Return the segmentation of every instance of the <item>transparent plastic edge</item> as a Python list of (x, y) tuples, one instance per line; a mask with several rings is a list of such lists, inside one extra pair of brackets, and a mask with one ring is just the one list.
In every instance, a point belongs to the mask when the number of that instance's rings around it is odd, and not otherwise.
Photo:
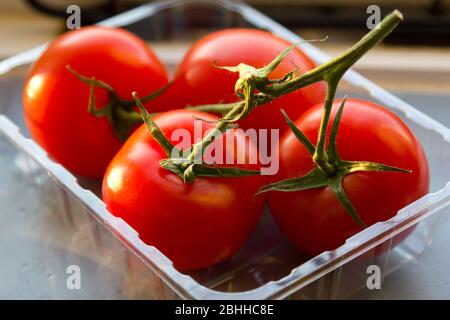
[[(16, 125), (5, 116), (0, 114), (0, 131), (10, 140), (48, 171), (57, 181), (82, 202), (83, 206), (101, 223), (123, 242), (173, 290), (183, 299), (281, 299), (315, 281), (321, 277), (421, 221), (437, 211), (450, 204), (450, 183), (436, 193), (431, 193), (400, 210), (398, 214), (388, 221), (378, 223), (348, 239), (342, 246), (332, 251), (322, 253), (292, 270), (290, 274), (278, 280), (269, 282), (253, 290), (231, 293), (218, 291), (204, 287), (190, 277), (179, 272), (174, 268), (170, 260), (157, 249), (142, 242), (135, 231), (123, 220), (112, 215), (101, 200), (91, 192), (82, 188), (77, 182), (75, 177), (63, 167), (49, 159), (45, 151), (33, 141), (24, 137)], [(188, 3), (211, 4), (240, 14), (256, 27), (265, 29), (292, 42), (299, 42), (301, 38), (258, 11), (239, 1), (233, 0), (170, 0), (145, 4), (99, 23), (99, 25), (114, 27), (124, 26), (150, 16), (159, 11)], [(371, 96), (392, 108), (401, 111), (407, 117), (421, 126), (437, 133), (450, 143), (450, 129), (436, 121), (354, 71), (350, 70), (344, 77), (347, 82), (368, 92)], [(32, 63), (45, 49), (47, 45), (45, 44), (0, 62), (0, 75), (22, 65)], [(319, 49), (308, 43), (304, 43), (301, 48), (318, 63), (326, 62), (330, 58)]]
[[(155, 247), (148, 245), (141, 241), (136, 231), (132, 228), (122, 219), (114, 216), (107, 210), (104, 202), (92, 192), (83, 188), (77, 183), (77, 178), (61, 165), (51, 160), (43, 149), (32, 140), (27, 138), (22, 135), (19, 128), (10, 120), (5, 115), (0, 115), (0, 133), (3, 135), (12, 143), (46, 170), (51, 177), (68, 192), (79, 201), (82, 207), (86, 209), (89, 213), (93, 213), (94, 218), (111, 232), (117, 238), (133, 251), (138, 250), (138, 252), (132, 252), (137, 256), (147, 265), (173, 290), (182, 298), (190, 298), (188, 291), (199, 284), (190, 277), (180, 273), (174, 268), (171, 261)], [(171, 283), (173, 280), (178, 286), (178, 280), (182, 280), (184, 287), (182, 291)]]

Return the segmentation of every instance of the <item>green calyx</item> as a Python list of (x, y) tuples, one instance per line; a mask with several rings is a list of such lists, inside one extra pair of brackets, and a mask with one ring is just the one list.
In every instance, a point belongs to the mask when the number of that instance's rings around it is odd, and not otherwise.
[(338, 153), (336, 141), (346, 98), (344, 98), (334, 119), (330, 133), (325, 159), (318, 155), (318, 150), (305, 135), (291, 120), (283, 110), (283, 114), (289, 127), (297, 138), (305, 147), (312, 157), (315, 167), (308, 173), (304, 176), (284, 180), (269, 184), (261, 188), (259, 193), (271, 191), (291, 192), (319, 188), (328, 187), (333, 191), (341, 205), (360, 226), (367, 227), (356, 212), (343, 187), (343, 181), (346, 176), (352, 173), (357, 172), (371, 171), (382, 172), (388, 171), (395, 172), (410, 173), (410, 171), (403, 169), (374, 162), (360, 161), (348, 161), (341, 159)]
[[(189, 107), (187, 108), (199, 111), (218, 113), (222, 115), (222, 121), (234, 123), (244, 118), (257, 106), (269, 102), (272, 98), (263, 93), (256, 93), (255, 91), (270, 85), (283, 82), (288, 81), (294, 78), (298, 75), (297, 70), (293, 70), (287, 74), (281, 79), (272, 80), (268, 77), (271, 72), (273, 72), (284, 59), (299, 43), (289, 47), (284, 50), (271, 62), (267, 65), (261, 68), (256, 68), (252, 66), (242, 63), (236, 66), (223, 66), (213, 65), (217, 68), (240, 74), (235, 86), (235, 94), (242, 100), (238, 102), (223, 104), (213, 104)], [(323, 39), (317, 41), (323, 41)]]
[(222, 134), (229, 126), (226, 121), (219, 120), (217, 126), (207, 134), (203, 140), (194, 145), (188, 150), (184, 152), (178, 149), (167, 139), (162, 131), (152, 119), (150, 115), (143, 105), (136, 92), (133, 92), (132, 96), (139, 109), (143, 120), (152, 136), (164, 150), (167, 158), (160, 161), (160, 166), (165, 169), (177, 175), (186, 183), (193, 183), (197, 177), (209, 177), (224, 178), (248, 176), (260, 175), (260, 170), (248, 170), (235, 167), (220, 167), (213, 165), (209, 165), (202, 163), (202, 155), (207, 146), (212, 143), (217, 136)]
[[(109, 84), (91, 77), (90, 78), (80, 74), (68, 65), (66, 66), (67, 70), (73, 74), (77, 79), (90, 86), (90, 91), (88, 105), (88, 112), (96, 117), (106, 117), (118, 139), (125, 141), (131, 133), (131, 129), (137, 124), (141, 124), (143, 120), (139, 112), (134, 110), (135, 105), (134, 101), (125, 100), (120, 98)], [(100, 88), (105, 90), (108, 92), (109, 98), (108, 102), (100, 108), (97, 109), (95, 95), (95, 88)], [(147, 102), (162, 94), (170, 85), (170, 82), (169, 84), (153, 92), (142, 99), (143, 102)]]

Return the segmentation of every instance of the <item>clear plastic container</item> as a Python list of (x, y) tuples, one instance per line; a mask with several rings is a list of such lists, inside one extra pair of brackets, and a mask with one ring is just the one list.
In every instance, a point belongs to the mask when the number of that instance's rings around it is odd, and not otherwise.
[[(137, 233), (122, 220), (110, 214), (99, 197), (100, 183), (75, 177), (60, 165), (49, 159), (44, 151), (29, 138), (22, 118), (21, 95), (23, 81), (30, 63), (37, 58), (46, 46), (42, 46), (0, 62), (0, 183), (0, 254), (5, 257), (0, 275), (0, 297), (7, 298), (149, 298), (160, 299), (175, 298), (190, 299), (283, 299), (344, 298), (366, 286), (368, 266), (374, 264), (381, 266), (383, 278), (408, 262), (417, 261), (432, 240), (434, 227), (439, 218), (447, 218), (442, 213), (449, 211), (450, 197), (450, 169), (450, 130), (353, 71), (348, 72), (341, 90), (357, 96), (368, 97), (396, 112), (415, 133), (422, 143), (430, 164), (431, 176), (431, 193), (399, 211), (397, 215), (388, 221), (375, 224), (351, 238), (341, 247), (312, 258), (305, 257), (288, 244), (266, 212), (256, 231), (248, 242), (232, 259), (214, 267), (187, 274), (180, 273), (162, 253), (141, 241)], [(299, 37), (254, 9), (235, 1), (176, 0), (147, 4), (104, 21), (103, 25), (125, 27), (151, 42), (162, 60), (172, 68), (181, 57), (178, 50), (181, 42), (186, 50), (190, 44), (204, 34), (221, 28), (238, 27), (250, 27), (266, 29), (292, 42), (300, 41)], [(82, 272), (82, 290), (68, 290), (66, 286), (67, 270), (68, 265), (79, 265)], [(318, 64), (328, 60), (326, 55), (309, 43), (301, 46)], [(394, 236), (410, 228), (415, 229), (400, 245), (392, 246)], [(178, 53), (170, 49), (176, 43)]]

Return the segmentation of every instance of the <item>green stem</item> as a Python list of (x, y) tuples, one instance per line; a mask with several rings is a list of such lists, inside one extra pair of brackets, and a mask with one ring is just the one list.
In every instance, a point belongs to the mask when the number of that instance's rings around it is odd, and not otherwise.
[(142, 116), (142, 120), (146, 123), (148, 129), (153, 137), (159, 144), (164, 150), (167, 157), (171, 158), (174, 147), (171, 142), (167, 139), (161, 130), (151, 118), (150, 114), (147, 111), (140, 100), (136, 92), (132, 92), (132, 96), (135, 102), (139, 109)]
[(193, 146), (192, 151), (187, 158), (188, 161), (192, 161), (196, 159), (203, 151), (209, 145), (213, 142), (218, 133), (222, 133), (226, 130), (229, 125), (229, 122), (223, 119), (229, 118), (233, 118), (241, 113), (243, 108), (242, 104), (238, 104), (229, 112), (221, 119), (218, 121), (214, 129), (211, 130), (203, 139), (203, 140)]
[[(145, 103), (150, 101), (154, 99), (164, 93), (173, 83), (173, 81), (170, 81), (169, 83), (145, 96), (139, 99), (142, 103)], [(136, 102), (133, 100), (121, 100), (120, 102), (122, 106), (128, 108), (132, 108), (136, 106)], [(139, 115), (138, 111), (135, 113)]]
[(338, 57), (305, 74), (285, 83), (284, 86), (275, 90), (285, 94), (294, 90), (305, 81), (312, 81), (309, 79), (320, 80), (325, 80), (327, 83), (327, 93), (324, 105), (323, 114), (321, 120), (316, 148), (313, 158), (314, 163), (327, 175), (332, 175), (336, 169), (330, 162), (326, 151), (327, 131), (333, 103), (339, 82), (345, 72), (369, 50), (377, 44), (393, 30), (402, 19), (401, 13), (396, 10), (389, 15), (375, 28), (349, 49)]
[[(320, 126), (317, 148), (307, 143), (308, 151), (313, 154), (313, 160), (317, 166), (317, 171), (314, 176), (319, 176), (326, 180), (334, 175), (337, 166), (330, 163), (326, 149), (326, 135), (334, 98), (336, 94), (338, 83), (347, 70), (369, 50), (390, 33), (402, 19), (401, 13), (396, 10), (386, 17), (376, 28), (371, 31), (352, 47), (336, 58), (302, 75), (297, 75), (294, 71), (279, 80), (268, 80), (268, 73), (280, 63), (283, 58), (294, 46), (285, 50), (268, 66), (258, 69), (241, 63), (236, 67), (219, 67), (234, 72), (239, 72), (240, 77), (235, 86), (235, 92), (243, 101), (234, 105), (228, 104), (218, 106), (215, 110), (224, 113), (229, 110), (217, 123), (214, 129), (209, 132), (201, 141), (193, 145), (189, 154), (182, 162), (170, 158), (169, 151), (174, 148), (152, 122), (136, 95), (133, 96), (144, 117), (144, 121), (152, 133), (165, 150), (169, 159), (161, 160), (161, 166), (177, 174), (187, 183), (192, 183), (197, 175), (212, 176), (223, 176), (222, 168), (205, 167), (204, 165), (195, 163), (197, 158), (202, 156), (205, 148), (211, 144), (217, 136), (224, 133), (231, 123), (235, 123), (249, 114), (255, 106), (267, 103), (278, 97), (319, 81), (326, 81), (328, 85), (326, 101)], [(234, 168), (229, 172), (231, 176), (254, 175), (253, 171), (244, 171), (238, 168)], [(300, 133), (296, 132), (303, 142), (310, 141)], [(322, 176), (317, 172), (321, 172)]]
[[(241, 85), (235, 90), (243, 93), (245, 102), (243, 111), (237, 119), (238, 120), (247, 115), (257, 104), (264, 103), (291, 92), (316, 82), (323, 81), (327, 81), (327, 93), (324, 105), (323, 114), (319, 130), (317, 145), (312, 159), (319, 169), (329, 176), (333, 175), (336, 169), (330, 162), (326, 150), (327, 130), (330, 118), (331, 110), (339, 82), (342, 77), (349, 68), (353, 65), (368, 51), (388, 35), (403, 19), (402, 15), (399, 11), (395, 10), (381, 21), (379, 25), (368, 33), (363, 38), (342, 54), (334, 59), (317, 67), (312, 70), (301, 75), (284, 78), (277, 81), (262, 81), (267, 79), (267, 72), (265, 72), (265, 67), (257, 69), (242, 64), (235, 68), (231, 67), (227, 67), (228, 69), (236, 72), (240, 72), (241, 77), (237, 83)], [(278, 65), (282, 58), (295, 46), (292, 46), (281, 53), (269, 66)], [(267, 99), (254, 99), (254, 89), (266, 95)], [(244, 74), (247, 69), (252, 70), (251, 77), (243, 78), (248, 72)], [(258, 77), (261, 77), (260, 82)]]
[(273, 84), (264, 88), (258, 88), (260, 91), (275, 97), (278, 97), (319, 81), (323, 80), (327, 81), (329, 77), (337, 78), (342, 75), (368, 51), (375, 46), (389, 34), (403, 19), (403, 15), (397, 10), (395, 10), (384, 18), (379, 24), (356, 43), (339, 56), (319, 66), (312, 70), (290, 80), (286, 82)]
[(286, 122), (291, 130), (297, 138), (305, 147), (311, 156), (313, 156), (315, 152), (316, 148), (315, 147), (308, 138), (300, 129), (296, 127), (295, 123), (293, 122), (292, 121), (283, 109), (280, 109), (281, 112), (284, 117)]
[(337, 88), (340, 78), (334, 79), (334, 78), (329, 80), (328, 84), (327, 93), (324, 105), (321, 121), (319, 129), (318, 138), (315, 151), (313, 155), (313, 160), (317, 167), (321, 170), (328, 175), (332, 175), (335, 170), (334, 166), (330, 164), (326, 150), (327, 130), (330, 118), (331, 111)]
[[(394, 11), (388, 15), (373, 29), (363, 37), (353, 46), (337, 57), (303, 74), (290, 77), (284, 77), (276, 81), (262, 81), (268, 78), (263, 68), (253, 70), (253, 80), (247, 78), (248, 82), (254, 81), (255, 88), (259, 93), (252, 92), (248, 95), (245, 95), (243, 99), (247, 106), (247, 110), (251, 110), (256, 106), (263, 105), (279, 97), (317, 82), (326, 81), (329, 85), (341, 79), (345, 72), (349, 69), (368, 51), (376, 45), (395, 29), (398, 24), (403, 20), (403, 15), (397, 10)], [(199, 110), (210, 112), (218, 112), (223, 113), (231, 108), (230, 104), (219, 104), (215, 106), (211, 105), (199, 106)], [(251, 70), (250, 66), (246, 66), (241, 64), (237, 67), (220, 67), (233, 72), (239, 72), (241, 77), (245, 70)], [(286, 50), (273, 60), (280, 64), (280, 58), (285, 54)], [(252, 97), (254, 105), (250, 106), (248, 102)], [(240, 88), (236, 88), (235, 92), (245, 92)], [(197, 110), (197, 107), (190, 107), (190, 109)], [(240, 84), (244, 84), (244, 81), (239, 81)], [(290, 49), (295, 48), (294, 44)]]
[[(119, 97), (112, 86), (102, 81), (95, 79), (95, 77), (89, 77), (82, 75), (68, 65), (65, 68), (76, 77), (80, 81), (90, 86), (90, 90), (88, 106), (88, 112), (97, 117), (107, 117), (114, 132), (120, 140), (125, 141), (129, 136), (134, 125), (142, 123), (142, 118), (139, 112), (133, 109), (137, 103), (133, 100), (126, 100)], [(109, 97), (109, 102), (100, 108), (96, 108), (95, 95), (95, 88), (101, 88), (108, 91)], [(163, 93), (171, 86), (172, 82), (169, 82), (168, 84), (140, 99), (144, 103), (150, 101)]]
[(120, 120), (132, 125), (142, 123), (143, 121), (142, 117), (140, 113), (133, 110), (126, 110), (122, 108), (117, 108), (115, 111), (118, 118), (119, 116)]
[(240, 101), (236, 102), (221, 104), (211, 104), (201, 105), (191, 106), (187, 106), (186, 109), (212, 113), (219, 114), (222, 116), (224, 116), (232, 110), (236, 105), (243, 104), (243, 101)]

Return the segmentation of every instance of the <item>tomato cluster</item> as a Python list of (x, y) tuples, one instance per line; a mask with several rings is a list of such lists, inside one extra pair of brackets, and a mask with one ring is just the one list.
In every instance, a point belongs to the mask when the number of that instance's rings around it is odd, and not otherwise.
[[(335, 79), (332, 72), (323, 73), (306, 54), (286, 41), (266, 31), (246, 29), (232, 29), (215, 32), (197, 41), (187, 53), (169, 83), (166, 69), (146, 43), (128, 31), (98, 27), (87, 27), (63, 35), (52, 43), (31, 69), (23, 94), (25, 119), (31, 135), (54, 159), (76, 174), (103, 180), (103, 199), (111, 213), (126, 220), (147, 244), (155, 246), (168, 256), (181, 271), (203, 268), (223, 261), (232, 256), (248, 239), (259, 220), (266, 200), (281, 231), (303, 252), (312, 255), (336, 248), (363, 228), (392, 217), (399, 209), (428, 192), (428, 165), (420, 143), (409, 128), (393, 113), (369, 101), (350, 99), (333, 103)], [(249, 140), (239, 128), (281, 130), (281, 141), (268, 147), (279, 158), (279, 171), (271, 176), (261, 175), (260, 146)], [(214, 162), (204, 165), (208, 148), (212, 157), (222, 154), (234, 164)], [(331, 64), (329, 70), (341, 71), (338, 67)], [(224, 108), (225, 112), (219, 112), (214, 106)], [(192, 106), (203, 105), (196, 110)]]

